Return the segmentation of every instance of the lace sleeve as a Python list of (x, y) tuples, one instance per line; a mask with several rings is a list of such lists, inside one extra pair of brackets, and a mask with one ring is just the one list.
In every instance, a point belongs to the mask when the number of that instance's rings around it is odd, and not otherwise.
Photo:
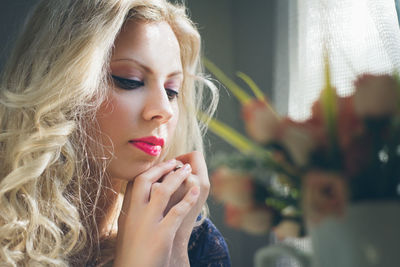
[(221, 266), (226, 267), (226, 266), (230, 267), (231, 265), (228, 249), (225, 241), (221, 234), (218, 230), (207, 217), (202, 224), (194, 229), (190, 238), (188, 249), (189, 258), (191, 267), (217, 267)]

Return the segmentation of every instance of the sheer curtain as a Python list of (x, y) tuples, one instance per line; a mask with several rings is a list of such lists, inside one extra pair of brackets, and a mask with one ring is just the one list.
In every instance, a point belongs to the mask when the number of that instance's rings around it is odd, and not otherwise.
[(376, 73), (390, 73), (396, 69), (400, 71), (400, 33), (396, 11), (395, 0), (299, 0), (289, 2), (290, 15), (289, 20), (289, 65), (290, 69), (289, 82), (289, 95), (288, 114), (295, 119), (304, 119), (309, 116), (311, 103), (318, 97), (322, 85), (323, 77), (322, 55), (323, 46), (326, 45), (329, 51), (332, 73), (333, 84), (337, 88), (339, 95), (349, 95), (353, 90), (352, 82), (358, 74), (365, 72)]
[[(290, 117), (300, 120), (305, 119), (310, 115), (311, 104), (319, 95), (323, 81), (323, 46), (326, 45), (329, 51), (332, 74), (332, 81), (337, 90), (339, 95), (347, 95), (353, 93), (353, 82), (357, 75), (365, 72), (376, 73), (391, 73), (395, 70), (400, 71), (400, 33), (395, 1), (400, 11), (400, 0), (281, 0), (277, 0), (277, 11), (280, 15), (277, 19), (276, 41), (274, 95), (274, 102), (281, 114), (287, 112)], [(283, 241), (306, 251), (310, 249), (309, 239), (290, 239)], [(299, 266), (291, 258), (282, 258), (277, 265), (278, 267)]]

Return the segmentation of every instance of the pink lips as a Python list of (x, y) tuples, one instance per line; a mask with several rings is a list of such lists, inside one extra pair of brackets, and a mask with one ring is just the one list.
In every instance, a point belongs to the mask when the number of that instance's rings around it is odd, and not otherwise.
[(160, 155), (160, 154), (164, 145), (164, 139), (153, 136), (148, 136), (150, 137), (145, 137), (137, 139), (131, 140), (128, 142), (130, 143), (137, 148), (148, 154), (152, 156), (156, 156)]

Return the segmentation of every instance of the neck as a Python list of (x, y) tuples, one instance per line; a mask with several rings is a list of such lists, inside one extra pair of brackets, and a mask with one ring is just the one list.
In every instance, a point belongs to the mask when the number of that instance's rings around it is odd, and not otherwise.
[(104, 190), (102, 196), (99, 200), (98, 206), (102, 212), (96, 216), (97, 226), (98, 224), (99, 235), (100, 239), (109, 237), (111, 235), (117, 233), (117, 225), (118, 217), (122, 204), (123, 197), (121, 194), (126, 185), (126, 182), (116, 179), (111, 179), (108, 183), (103, 186)]

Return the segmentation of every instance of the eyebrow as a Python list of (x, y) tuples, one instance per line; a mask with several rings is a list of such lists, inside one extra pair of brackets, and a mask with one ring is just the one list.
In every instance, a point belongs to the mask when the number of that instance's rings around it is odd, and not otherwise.
[(182, 76), (183, 78), (183, 72), (181, 71), (174, 71), (176, 72), (172, 72), (172, 73), (168, 75), (168, 78), (176, 76)]
[[(142, 68), (147, 72), (154, 74), (154, 71), (150, 68), (138, 61), (132, 58), (116, 58), (118, 59), (111, 60), (111, 62), (124, 61), (129, 61), (133, 62), (138, 65)], [(183, 76), (183, 72), (180, 70), (176, 71), (175, 71), (169, 74), (168, 77), (178, 76), (181, 75)]]
[(154, 73), (151, 69), (140, 62), (134, 59), (130, 58), (119, 58), (117, 59), (111, 60), (111, 62), (124, 61), (129, 61), (133, 62), (138, 65), (145, 70), (145, 71), (153, 74)]

